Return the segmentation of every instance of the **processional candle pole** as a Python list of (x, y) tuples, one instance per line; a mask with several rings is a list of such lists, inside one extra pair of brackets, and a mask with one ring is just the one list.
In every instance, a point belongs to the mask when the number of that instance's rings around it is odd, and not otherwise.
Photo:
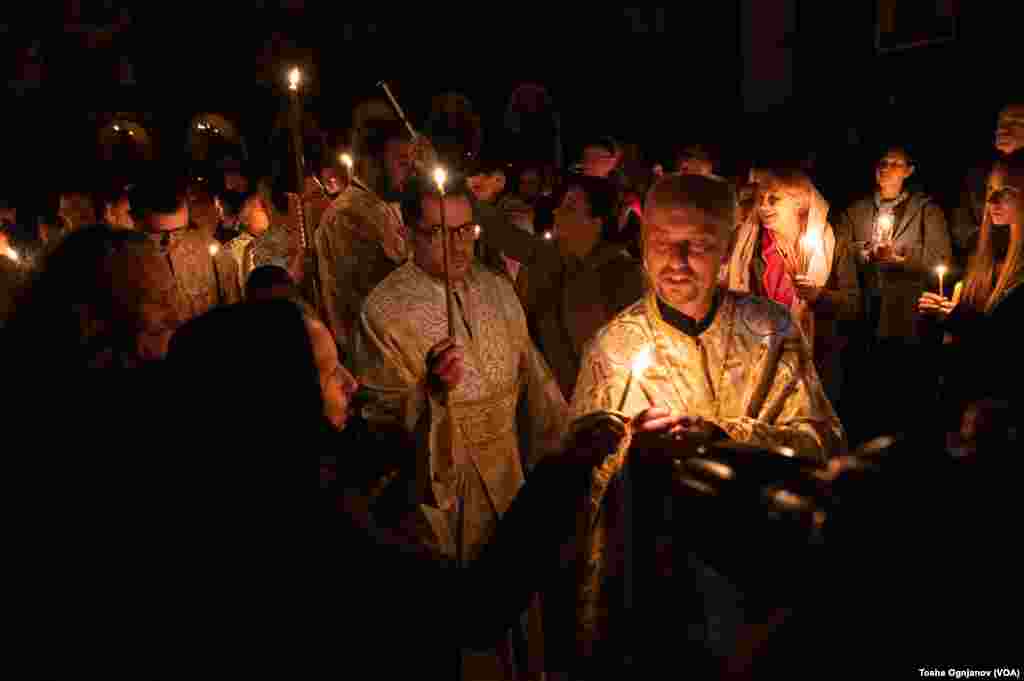
[(385, 81), (381, 80), (378, 84), (383, 90), (400, 121), (404, 124), (410, 135), (415, 142), (420, 137), (406, 117), (404, 112)]
[(302, 73), (298, 67), (293, 67), (288, 74), (288, 86), (290, 98), (290, 123), (295, 171), (295, 192), (298, 197), (298, 207), (301, 219), (300, 230), (301, 244), (306, 258), (310, 261), (311, 271), (306, 276), (310, 286), (309, 290), (314, 305), (320, 314), (324, 316), (323, 302), (320, 295), (317, 257), (313, 250), (311, 231), (308, 221), (309, 211), (305, 209), (303, 197), (305, 196), (305, 165), (303, 155), (302, 117), (299, 88)]
[[(450, 391), (446, 391), (445, 398), (448, 426), (448, 439), (447, 444), (455, 467), (456, 493), (455, 497), (456, 511), (455, 561), (456, 569), (462, 569), (464, 556), (463, 546), (464, 542), (464, 484), (462, 467), (455, 451), (455, 426)], [(434, 169), (433, 177), (438, 189), (440, 202), (441, 235), (443, 242), (444, 270), (448, 337), (454, 340), (456, 326), (454, 316), (450, 263), (449, 232), (447, 224), (445, 203), (447, 174), (443, 168), (438, 167)], [(456, 642), (456, 680), (462, 681), (463, 657), (461, 643)]]

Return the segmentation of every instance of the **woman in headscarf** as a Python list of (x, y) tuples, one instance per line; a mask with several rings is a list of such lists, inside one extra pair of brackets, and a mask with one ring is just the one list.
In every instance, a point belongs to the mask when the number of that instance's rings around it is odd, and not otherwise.
[(839, 401), (842, 378), (840, 355), (846, 344), (842, 323), (855, 321), (859, 314), (859, 284), (848, 234), (836, 232), (827, 220), (828, 204), (802, 171), (780, 168), (757, 173), (758, 183), (755, 207), (747, 221), (737, 231), (730, 260), (723, 276), (729, 288), (741, 292), (750, 292), (776, 301), (789, 309), (813, 351), (816, 367), (830, 399), (835, 403)]
[(1024, 377), (1017, 357), (1019, 320), (1024, 312), (1024, 214), (1024, 161), (1016, 160), (996, 165), (989, 177), (986, 207), (976, 249), (969, 262), (961, 294), (951, 299), (932, 292), (925, 292), (918, 301), (918, 309), (923, 313), (938, 317), (954, 339), (951, 355), (943, 366), (950, 372), (949, 393), (952, 398), (950, 418), (958, 419), (966, 402), (984, 398), (1009, 400), (1013, 408), (1019, 412), (1021, 403), (1019, 393)]

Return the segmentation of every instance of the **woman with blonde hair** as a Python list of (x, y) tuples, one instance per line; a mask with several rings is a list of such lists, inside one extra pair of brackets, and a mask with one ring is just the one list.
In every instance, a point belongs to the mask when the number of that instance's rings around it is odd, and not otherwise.
[(956, 407), (978, 398), (1010, 399), (1019, 410), (1020, 398), (1016, 396), (1022, 385), (1021, 364), (1017, 359), (1019, 342), (1017, 332), (1024, 310), (1024, 296), (1021, 285), (1024, 281), (1024, 159), (1015, 159), (995, 166), (989, 177), (985, 212), (980, 229), (977, 248), (969, 261), (961, 295), (954, 301), (935, 292), (925, 292), (918, 301), (920, 313), (937, 316), (954, 339), (953, 348), (954, 360), (944, 364), (954, 371), (949, 389)]
[(731, 257), (723, 278), (728, 288), (769, 298), (787, 307), (800, 327), (813, 352), (816, 367), (830, 400), (838, 403), (842, 378), (840, 354), (847, 342), (839, 324), (857, 319), (859, 314), (859, 286), (848, 234), (837, 233), (827, 221), (828, 204), (804, 173), (796, 169), (756, 170), (757, 183), (753, 211), (737, 231)]

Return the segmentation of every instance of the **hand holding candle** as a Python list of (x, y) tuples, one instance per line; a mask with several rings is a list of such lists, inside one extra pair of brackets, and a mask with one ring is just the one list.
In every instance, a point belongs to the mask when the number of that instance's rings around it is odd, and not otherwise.
[(938, 277), (939, 283), (939, 293), (940, 297), (944, 297), (944, 276), (947, 271), (947, 267), (944, 265), (940, 265), (935, 268)]
[(642, 383), (642, 376), (652, 362), (652, 349), (648, 346), (639, 352), (634, 359), (631, 368), (624, 391), (620, 400), (617, 411), (621, 412), (624, 408), (634, 380), (635, 380), (643, 391), (649, 402), (654, 403)]

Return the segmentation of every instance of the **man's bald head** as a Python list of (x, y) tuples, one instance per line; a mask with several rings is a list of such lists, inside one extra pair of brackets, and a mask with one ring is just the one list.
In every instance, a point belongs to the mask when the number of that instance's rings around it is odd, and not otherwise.
[(704, 213), (710, 222), (720, 226), (722, 236), (727, 239), (735, 224), (737, 205), (737, 199), (735, 191), (731, 184), (723, 180), (697, 175), (667, 175), (653, 185), (647, 194), (644, 209), (644, 225), (658, 221), (659, 215), (686, 210), (696, 210)]

